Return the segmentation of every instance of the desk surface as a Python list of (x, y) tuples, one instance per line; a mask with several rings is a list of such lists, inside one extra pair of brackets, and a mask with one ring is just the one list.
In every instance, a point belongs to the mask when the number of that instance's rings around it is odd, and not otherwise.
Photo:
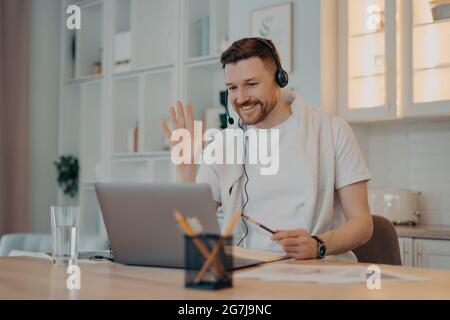
[[(176, 299), (221, 299), (225, 300), (250, 299), (403, 299), (450, 299), (450, 271), (399, 267), (391, 266), (380, 266), (382, 270), (387, 269), (424, 277), (429, 279), (421, 282), (389, 283), (382, 283), (382, 290), (368, 290), (365, 284), (325, 285), (302, 283), (270, 282), (248, 279), (234, 279), (234, 287), (229, 289), (214, 291), (204, 291), (184, 288), (184, 270), (125, 266), (114, 263), (80, 264), (81, 272), (81, 290), (66, 290), (66, 283), (67, 275), (64, 268), (54, 266), (47, 260), (25, 257), (11, 257), (9, 258), (0, 258), (0, 299)], [(344, 265), (336, 261), (312, 261), (289, 261), (287, 263), (333, 265)]]

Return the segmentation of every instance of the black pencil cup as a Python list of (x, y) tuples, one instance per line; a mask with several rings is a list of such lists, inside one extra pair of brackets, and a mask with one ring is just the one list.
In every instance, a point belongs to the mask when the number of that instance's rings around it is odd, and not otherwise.
[[(199, 235), (195, 237), (185, 236), (185, 287), (190, 288), (206, 289), (213, 290), (232, 287), (232, 277), (233, 263), (231, 254), (225, 254), (225, 247), (231, 247), (232, 243), (232, 237), (223, 237), (219, 235), (214, 235), (209, 234), (205, 235)], [(208, 266), (204, 266), (207, 259), (212, 253), (215, 256)]]

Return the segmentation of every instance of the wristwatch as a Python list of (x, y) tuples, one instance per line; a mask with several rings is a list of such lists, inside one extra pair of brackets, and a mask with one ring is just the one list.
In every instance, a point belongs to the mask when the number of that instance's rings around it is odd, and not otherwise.
[(325, 243), (317, 236), (311, 236), (312, 238), (316, 240), (318, 244), (317, 255), (316, 259), (321, 259), (325, 258), (327, 251), (327, 249)]

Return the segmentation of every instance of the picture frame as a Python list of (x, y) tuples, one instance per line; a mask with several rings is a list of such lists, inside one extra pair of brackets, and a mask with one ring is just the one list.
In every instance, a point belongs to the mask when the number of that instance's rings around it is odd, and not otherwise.
[(287, 2), (279, 4), (262, 7), (254, 9), (250, 12), (250, 35), (253, 37), (260, 37), (272, 40), (274, 43), (279, 53), (284, 70), (289, 73), (293, 71), (292, 56), (292, 28), (293, 18), (292, 14), (293, 6), (293, 2)]

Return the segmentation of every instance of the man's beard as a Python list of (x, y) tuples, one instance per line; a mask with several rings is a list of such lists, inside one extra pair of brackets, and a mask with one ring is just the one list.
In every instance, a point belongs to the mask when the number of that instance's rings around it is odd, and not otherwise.
[[(276, 105), (276, 100), (269, 102), (263, 103), (260, 99), (249, 98), (246, 102), (238, 104), (234, 104), (240, 117), (242, 122), (247, 125), (255, 125), (265, 120), (273, 110)], [(246, 111), (242, 108), (246, 106), (253, 106), (250, 110)]]

